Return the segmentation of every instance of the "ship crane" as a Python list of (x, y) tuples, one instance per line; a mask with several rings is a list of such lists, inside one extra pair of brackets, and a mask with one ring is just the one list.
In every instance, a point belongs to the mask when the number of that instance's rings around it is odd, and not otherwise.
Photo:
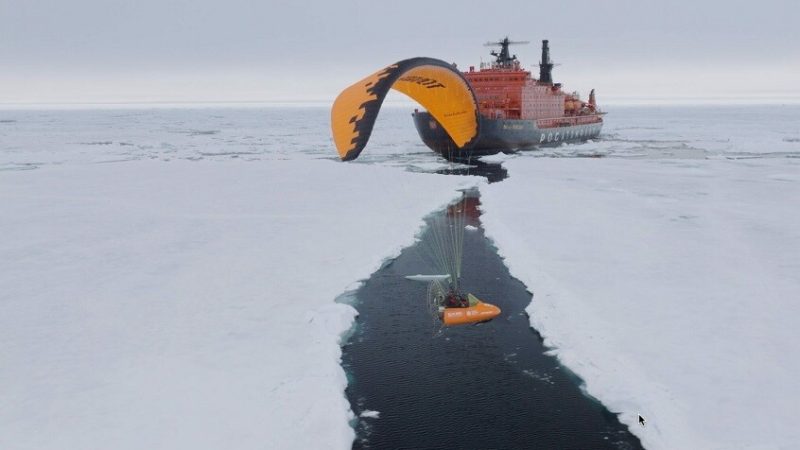
[(496, 58), (495, 65), (506, 68), (511, 67), (517, 59), (517, 55), (510, 55), (509, 48), (510, 45), (518, 45), (529, 44), (529, 41), (511, 41), (507, 36), (503, 40), (496, 42), (488, 42), (483, 45), (487, 47), (494, 47), (499, 46), (501, 47), (500, 52), (492, 51), (489, 53)]

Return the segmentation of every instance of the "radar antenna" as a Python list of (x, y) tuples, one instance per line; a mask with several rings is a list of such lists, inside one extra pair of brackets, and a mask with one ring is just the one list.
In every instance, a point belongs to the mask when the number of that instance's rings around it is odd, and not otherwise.
[(499, 42), (487, 42), (483, 46), (492, 47), (501, 46), (500, 52), (494, 51), (489, 52), (492, 56), (496, 57), (495, 66), (505, 68), (509, 68), (513, 66), (515, 61), (517, 61), (517, 56), (509, 54), (509, 45), (517, 45), (528, 44), (530, 41), (511, 41), (507, 36)]

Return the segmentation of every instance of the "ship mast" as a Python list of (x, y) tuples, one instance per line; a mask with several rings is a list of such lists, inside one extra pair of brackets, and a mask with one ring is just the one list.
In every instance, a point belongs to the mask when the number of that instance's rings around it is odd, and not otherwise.
[(493, 65), (496, 68), (503, 68), (508, 69), (513, 68), (517, 59), (517, 55), (511, 55), (509, 51), (509, 45), (528, 44), (530, 41), (512, 41), (506, 36), (503, 40), (496, 42), (488, 42), (483, 45), (490, 47), (501, 46), (500, 52), (492, 51), (490, 53), (491, 55), (497, 57)]
[(539, 83), (546, 84), (553, 84), (552, 75), (552, 70), (554, 65), (550, 59), (549, 51), (548, 40), (542, 40), (542, 51), (540, 65)]

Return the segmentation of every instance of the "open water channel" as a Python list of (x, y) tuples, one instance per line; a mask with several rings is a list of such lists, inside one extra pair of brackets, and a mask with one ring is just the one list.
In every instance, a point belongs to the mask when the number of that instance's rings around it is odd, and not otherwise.
[(500, 307), (503, 314), (488, 323), (444, 328), (435, 322), (426, 306), (427, 284), (406, 279), (406, 275), (433, 273), (426, 243), (433, 238), (432, 226), (445, 226), (454, 219), (452, 207), (434, 214), (420, 240), (372, 275), (349, 299), (360, 313), (353, 332), (343, 346), (343, 365), (348, 374), (349, 384), (346, 392), (356, 416), (368, 412), (353, 423), (358, 435), (353, 448), (456, 448), (460, 449), (521, 448), (641, 449), (640, 441), (618, 421), (617, 416), (581, 390), (579, 379), (548, 354), (540, 336), (531, 327), (524, 309), (531, 301), (532, 295), (521, 282), (513, 278), (480, 226), (479, 193), (473, 190), (457, 207), (466, 210), (466, 224), (478, 228), (464, 233), (461, 289)]

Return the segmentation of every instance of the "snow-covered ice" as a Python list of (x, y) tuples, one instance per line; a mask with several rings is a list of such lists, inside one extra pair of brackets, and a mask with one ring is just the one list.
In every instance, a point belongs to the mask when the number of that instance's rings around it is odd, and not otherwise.
[[(354, 163), (337, 163), (329, 136), (327, 107), (315, 108), (184, 108), (57, 111), (0, 109), (0, 372), (0, 448), (349, 448), (354, 434), (347, 421), (354, 418), (343, 392), (347, 378), (339, 364), (340, 342), (356, 311), (333, 301), (413, 240), (427, 214), (459, 195), (454, 190), (475, 180), (418, 173), (452, 168), (420, 143), (407, 109), (384, 108), (365, 153)], [(563, 362), (585, 380), (587, 392), (599, 399), (651, 448), (793, 447), (800, 439), (793, 422), (798, 402), (800, 258), (800, 107), (747, 107), (611, 108), (601, 141), (493, 157), (509, 169), (509, 180), (480, 187), (484, 225), (512, 270), (536, 295), (529, 309), (531, 322)], [(648, 418), (647, 427), (636, 425), (637, 412)]]
[[(349, 448), (355, 435), (348, 421), (353, 417), (344, 394), (347, 379), (339, 363), (341, 335), (349, 329), (356, 310), (333, 300), (413, 241), (426, 215), (459, 195), (456, 189), (474, 180), (408, 172), (398, 168), (324, 160), (334, 152), (327, 142), (308, 154), (301, 137), (289, 136), (284, 147), (270, 142), (263, 136), (276, 130), (254, 130), (274, 151), (259, 150), (254, 159), (199, 155), (199, 151), (221, 154), (250, 140), (240, 129), (228, 144), (213, 139), (229, 132), (199, 135), (158, 133), (97, 112), (80, 112), (93, 117), (87, 124), (64, 113), (2, 112), (1, 116), (15, 115), (17, 133), (1, 128), (4, 171), (0, 172), (0, 257), (0, 447), (5, 449), (278, 448)], [(51, 125), (26, 118), (38, 114), (75, 121), (86, 136), (73, 136), (64, 121)], [(115, 144), (59, 146), (59, 141), (107, 141)], [(160, 142), (175, 152), (144, 149), (145, 141)], [(183, 111), (189, 117), (203, 115), (202, 110)], [(28, 163), (37, 170), (14, 170)], [(116, 140), (132, 141), (133, 145), (117, 146)], [(140, 112), (122, 111), (118, 115), (135, 116)], [(320, 120), (313, 127), (324, 128), (327, 122)]]
[[(800, 240), (800, 158), (724, 159), (600, 159), (519, 157), (507, 163), (510, 179), (481, 188), (484, 226), (514, 275), (535, 293), (528, 311), (533, 325), (562, 362), (584, 379), (586, 390), (615, 412), (647, 448), (790, 448), (800, 442), (800, 430), (794, 422), (800, 397)], [(648, 418), (647, 427), (637, 426), (637, 412)]]
[(514, 154), (510, 154), (499, 153), (491, 155), (483, 156), (479, 158), (481, 162), (488, 163), (500, 163), (512, 159), (517, 156)]

